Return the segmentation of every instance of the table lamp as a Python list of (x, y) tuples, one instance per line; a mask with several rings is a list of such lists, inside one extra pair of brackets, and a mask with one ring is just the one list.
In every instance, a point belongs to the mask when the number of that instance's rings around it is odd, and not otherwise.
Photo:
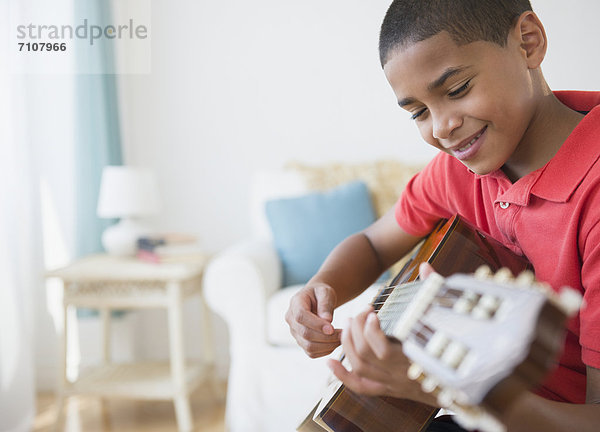
[(158, 213), (159, 207), (159, 201), (155, 178), (152, 172), (147, 169), (128, 166), (108, 166), (103, 169), (97, 210), (98, 216), (102, 218), (121, 218), (118, 223), (107, 228), (102, 235), (102, 244), (108, 254), (121, 255), (134, 255), (136, 251), (136, 243), (138, 238), (143, 235), (147, 235), (150, 231), (139, 219)]

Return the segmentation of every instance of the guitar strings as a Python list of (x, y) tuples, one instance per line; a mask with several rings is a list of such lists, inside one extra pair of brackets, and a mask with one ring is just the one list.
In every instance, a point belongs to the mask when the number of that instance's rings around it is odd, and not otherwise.
[[(393, 331), (396, 324), (403, 314), (407, 306), (411, 303), (422, 284), (414, 282), (384, 287), (376, 297), (372, 304), (375, 307), (381, 305), (378, 314), (381, 330), (389, 336), (393, 336)], [(410, 330), (411, 337), (421, 346), (425, 346), (431, 338), (435, 331), (425, 323), (420, 318)], [(452, 288), (442, 287), (433, 300), (432, 305), (446, 307), (452, 307), (454, 303), (461, 295), (460, 291)]]
[[(397, 323), (401, 318), (405, 310), (412, 301), (423, 283), (412, 282), (382, 288), (372, 303), (373, 307), (381, 306), (377, 312), (379, 318), (381, 330), (389, 336), (393, 336), (393, 331)], [(453, 308), (455, 303), (464, 294), (463, 290), (442, 286), (440, 290), (435, 296), (430, 305), (445, 308)], [(420, 345), (425, 346), (432, 336), (435, 331), (430, 327), (419, 319), (410, 331), (411, 337)]]
[[(386, 304), (397, 305), (404, 302), (409, 303), (413, 299), (415, 294), (419, 290), (414, 290), (412, 291), (399, 293), (399, 294), (394, 291), (376, 297), (376, 300), (370, 304), (374, 307)], [(453, 305), (454, 301), (462, 295), (461, 291), (454, 289), (445, 289), (436, 295), (435, 300), (436, 300), (435, 304), (443, 306), (449, 306)], [(390, 287), (395, 289), (403, 287), (401, 285), (396, 287)], [(394, 295), (393, 299), (389, 298)]]
[[(373, 303), (374, 306), (381, 305), (377, 313), (379, 318), (381, 329), (390, 336), (396, 324), (402, 317), (406, 309), (414, 298), (415, 294), (418, 290), (418, 286), (412, 285), (407, 288), (403, 286), (397, 286), (390, 292), (379, 297), (385, 300)], [(456, 302), (461, 296), (463, 292), (454, 288), (442, 287), (440, 292), (436, 294), (429, 307), (453, 308)], [(410, 331), (420, 343), (426, 344), (432, 331), (430, 331), (425, 334), (418, 329)], [(419, 321), (422, 326), (424, 324)]]
[[(395, 293), (400, 292), (404, 293), (409, 294), (416, 292), (422, 284), (413, 282), (412, 283), (408, 283), (391, 286), (388, 286), (380, 290), (380, 295), (375, 298), (387, 298)], [(463, 294), (463, 290), (458, 289), (444, 286), (440, 290), (442, 294), (447, 294), (448, 297), (459, 297)], [(382, 294), (383, 292), (390, 290), (386, 294)]]

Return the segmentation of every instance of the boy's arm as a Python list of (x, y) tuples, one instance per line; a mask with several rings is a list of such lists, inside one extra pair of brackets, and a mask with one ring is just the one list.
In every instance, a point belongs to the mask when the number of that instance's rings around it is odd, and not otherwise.
[(286, 320), (293, 336), (310, 357), (319, 357), (331, 353), (340, 343), (340, 331), (333, 328), (331, 324), (334, 308), (353, 298), (374, 282), (389, 267), (409, 252), (418, 242), (420, 238), (408, 234), (399, 227), (394, 216), (394, 209), (391, 210), (365, 230), (347, 238), (332, 251), (317, 273), (292, 299), (286, 315)]
[(507, 425), (507, 431), (512, 432), (529, 432), (535, 430), (542, 430), (546, 432), (565, 432), (569, 431), (586, 432), (598, 431), (600, 423), (600, 370), (587, 366), (586, 404), (573, 404), (557, 402), (548, 400), (529, 392), (523, 393), (508, 410), (503, 419)]

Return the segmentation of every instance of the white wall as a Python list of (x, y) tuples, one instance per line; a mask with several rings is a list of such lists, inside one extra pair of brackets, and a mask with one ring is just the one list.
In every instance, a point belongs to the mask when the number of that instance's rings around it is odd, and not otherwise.
[[(344, 0), (283, 2), (276, 0), (241, 1), (152, 0), (152, 74), (121, 76), (126, 162), (154, 167), (158, 173), (166, 210), (158, 221), (162, 228), (196, 233), (208, 250), (216, 251), (242, 238), (248, 230), (247, 200), (249, 181), (254, 170), (280, 166), (291, 159), (314, 163), (330, 161), (359, 161), (383, 158), (400, 158), (410, 161), (425, 161), (434, 154), (421, 141), (413, 124), (399, 108), (379, 66), (377, 48), (379, 26), (390, 0)], [(598, 54), (600, 3), (593, 0), (581, 0), (567, 4), (560, 0), (534, 0), (533, 5), (546, 26), (550, 44), (544, 71), (551, 86), (557, 89), (597, 89)], [(143, 318), (145, 328), (154, 327), (153, 335), (160, 334), (160, 315), (148, 315)], [(155, 346), (146, 349), (158, 356), (163, 342), (153, 336)], [(225, 344), (219, 344), (219, 353), (225, 357)]]
[(568, 3), (560, 0), (531, 0), (532, 6), (544, 24), (549, 42), (548, 51), (542, 69), (550, 87), (555, 90), (600, 90), (600, 81), (598, 72), (600, 68), (600, 50), (598, 46), (600, 39), (600, 26), (595, 22), (600, 13), (600, 2), (593, 0), (579, 0)]
[[(197, 233), (208, 250), (218, 250), (242, 237), (249, 227), (246, 211), (248, 181), (253, 171), (262, 168), (280, 166), (291, 159), (314, 163), (336, 160), (369, 160), (391, 157), (420, 161), (426, 160), (434, 153), (422, 144), (414, 126), (397, 106), (379, 66), (377, 48), (379, 26), (390, 0), (346, 0), (287, 2), (273, 0), (241, 1), (152, 0), (152, 74), (124, 76), (122, 82), (125, 106), (123, 112), (126, 153), (128, 163), (153, 166), (158, 172), (166, 209), (158, 223), (165, 228)], [(599, 29), (595, 21), (600, 12), (600, 3), (590, 0), (572, 2), (567, 6), (560, 0), (537, 0), (532, 3), (547, 27), (550, 46), (544, 70), (552, 88), (593, 89), (597, 85)]]
[(419, 139), (416, 130), (403, 131), (397, 121), (402, 115), (381, 71), (377, 54), (378, 29), (389, 0), (365, 1), (353, 0), (283, 2), (275, 0), (212, 2), (155, 0), (152, 4), (152, 74), (147, 76), (127, 76), (123, 81), (127, 106), (124, 112), (127, 162), (153, 166), (158, 170), (167, 211), (160, 222), (167, 228), (197, 232), (208, 249), (217, 250), (241, 238), (248, 229), (246, 197), (252, 172), (261, 168), (279, 166), (292, 159), (315, 163), (334, 160), (357, 160), (397, 157), (422, 160), (433, 153), (414, 143)]

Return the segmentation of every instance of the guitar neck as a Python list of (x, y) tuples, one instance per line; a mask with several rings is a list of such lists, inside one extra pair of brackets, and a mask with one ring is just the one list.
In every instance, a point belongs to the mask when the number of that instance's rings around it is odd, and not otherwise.
[(420, 281), (411, 282), (395, 286), (391, 286), (384, 289), (384, 292), (380, 293), (373, 305), (376, 308), (381, 328), (386, 335), (392, 336), (394, 328), (398, 321), (403, 315), (405, 310), (422, 286), (424, 282)]

